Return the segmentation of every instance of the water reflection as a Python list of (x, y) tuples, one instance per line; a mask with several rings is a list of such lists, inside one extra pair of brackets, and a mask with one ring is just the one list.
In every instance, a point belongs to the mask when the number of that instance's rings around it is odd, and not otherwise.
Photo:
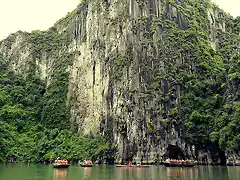
[(151, 168), (134, 168), (122, 167), (120, 168), (116, 168), (116, 178), (117, 176), (116, 180), (120, 180), (131, 179), (141, 180), (152, 179), (153, 174), (152, 174), (151, 170), (153, 169)]
[(166, 172), (168, 179), (175, 179), (188, 180), (192, 180), (196, 179), (197, 176), (198, 178), (199, 171), (198, 173), (198, 168), (194, 167), (196, 168), (187, 168), (175, 167), (177, 168), (172, 167), (168, 167), (167, 169), (166, 167)]
[(198, 166), (190, 168), (171, 167), (157, 166), (151, 166), (148, 168), (117, 168), (114, 166), (95, 166), (91, 168), (84, 168), (77, 166), (72, 166), (67, 169), (53, 169), (51, 166), (31, 164), (28, 166), (25, 164), (19, 164), (12, 165), (0, 165), (0, 180), (50, 180), (48, 179), (57, 180), (240, 180), (240, 166), (234, 167), (208, 166)]
[(67, 173), (67, 169), (63, 168), (65, 169), (54, 169), (54, 176), (53, 180), (66, 180)]
[(84, 180), (88, 180), (91, 176), (91, 169), (93, 168), (89, 167), (84, 167)]
[(240, 167), (238, 166), (234, 166), (236, 167), (227, 167), (228, 175), (229, 175), (229, 179), (231, 180), (235, 178), (239, 180), (240, 178)]

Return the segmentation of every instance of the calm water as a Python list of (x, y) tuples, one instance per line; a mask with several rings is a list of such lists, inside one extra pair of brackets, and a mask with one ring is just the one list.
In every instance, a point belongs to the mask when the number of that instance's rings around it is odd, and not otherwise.
[(240, 167), (223, 167), (201, 166), (196, 167), (192, 168), (185, 168), (169, 167), (169, 168), (162, 166), (153, 166), (149, 168), (115, 168), (115, 166), (97, 166), (90, 168), (86, 168), (75, 166), (70, 166), (67, 170), (61, 169), (54, 169), (50, 166), (46, 165), (38, 165), (32, 164), (28, 165), (22, 164), (16, 164), (14, 165), (0, 165), (0, 180), (240, 180)]

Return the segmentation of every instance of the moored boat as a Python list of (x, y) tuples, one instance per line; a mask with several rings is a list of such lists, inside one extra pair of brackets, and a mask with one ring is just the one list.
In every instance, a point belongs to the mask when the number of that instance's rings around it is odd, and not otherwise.
[(164, 162), (163, 164), (167, 167), (192, 167), (196, 164), (180, 164), (168, 163)]
[(58, 160), (60, 159), (54, 161), (56, 162), (53, 163), (53, 167), (56, 168), (68, 168), (70, 165), (67, 160)]
[(195, 163), (193, 161), (189, 160), (168, 160), (170, 159), (166, 160), (163, 164), (164, 165), (167, 167), (191, 167), (195, 166)]
[(69, 164), (63, 164), (53, 163), (53, 167), (56, 168), (67, 168), (71, 165)]
[(92, 167), (94, 165), (92, 164), (80, 164), (80, 166), (85, 167)]
[(116, 167), (121, 167), (134, 168), (147, 168), (150, 166), (146, 165), (130, 165), (132, 166), (124, 165), (116, 165)]
[(79, 164), (80, 166), (85, 167), (92, 167), (94, 165), (92, 161), (90, 160), (85, 160), (84, 162)]

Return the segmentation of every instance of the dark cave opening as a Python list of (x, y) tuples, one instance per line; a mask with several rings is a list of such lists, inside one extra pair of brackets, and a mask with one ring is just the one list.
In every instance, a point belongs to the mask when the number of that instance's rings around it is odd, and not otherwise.
[(168, 159), (166, 158), (173, 159), (181, 159), (185, 160), (185, 156), (183, 152), (180, 147), (173, 145), (169, 145), (165, 154), (165, 158)]
[(226, 165), (226, 159), (225, 152), (220, 149), (218, 145), (219, 144), (210, 144), (212, 145), (208, 146), (208, 148), (210, 152), (210, 156), (212, 160), (212, 163), (216, 165)]
[(220, 165), (226, 165), (226, 160), (227, 162), (226, 157), (224, 151), (220, 150), (219, 151), (220, 161)]

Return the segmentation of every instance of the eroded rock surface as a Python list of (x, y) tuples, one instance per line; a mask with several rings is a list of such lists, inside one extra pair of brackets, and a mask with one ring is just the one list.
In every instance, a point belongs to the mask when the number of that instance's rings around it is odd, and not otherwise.
[[(69, 121), (81, 134), (94, 136), (105, 135), (109, 141), (117, 144), (118, 150), (116, 161), (118, 162), (130, 160), (148, 162), (159, 162), (163, 157), (168, 156), (167, 149), (172, 145), (180, 147), (184, 157), (198, 160), (203, 163), (211, 164), (224, 162), (224, 155), (211, 156), (209, 150), (188, 141), (184, 137), (185, 133), (184, 126), (184, 116), (181, 112), (182, 91), (189, 91), (182, 87), (181, 69), (190, 74), (195, 72), (201, 62), (192, 50), (201, 43), (216, 51), (220, 48), (222, 34), (233, 32), (225, 20), (226, 14), (219, 9), (207, 2), (201, 3), (193, 1), (173, 0), (91, 0), (84, 1), (71, 13), (59, 21), (46, 32), (34, 32), (30, 33), (18, 32), (0, 42), (0, 53), (9, 60), (12, 70), (18, 73), (26, 73), (33, 71), (41, 76), (46, 82), (46, 87), (50, 86), (52, 81), (57, 78), (59, 68), (68, 74), (68, 87), (66, 97), (66, 105), (69, 109)], [(217, 153), (223, 152), (218, 148), (213, 151)], [(239, 46), (235, 50), (239, 52)], [(194, 35), (194, 31), (199, 33)], [(173, 156), (177, 156), (177, 152)]]

